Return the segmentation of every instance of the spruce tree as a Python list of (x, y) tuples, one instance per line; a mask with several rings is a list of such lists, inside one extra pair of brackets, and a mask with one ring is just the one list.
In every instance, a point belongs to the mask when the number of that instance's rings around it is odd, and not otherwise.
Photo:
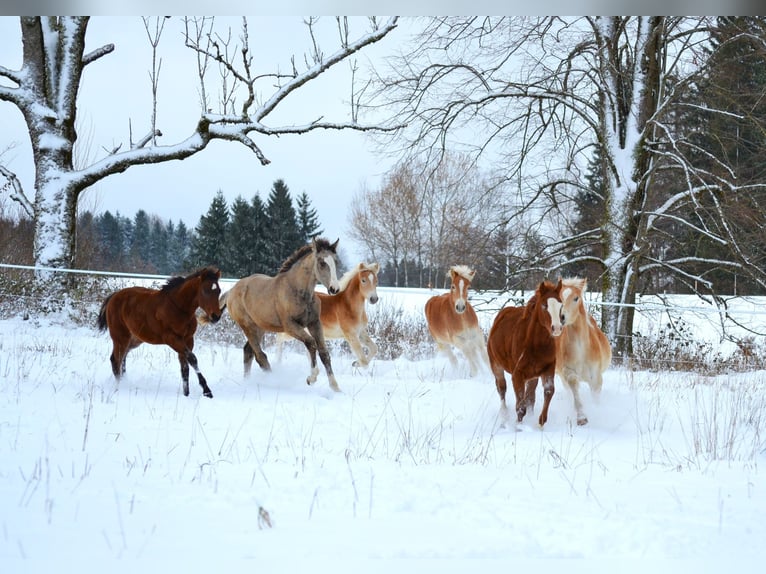
[(141, 209), (137, 211), (133, 221), (133, 239), (130, 248), (130, 265), (134, 271), (145, 272), (154, 272), (156, 271), (150, 262), (151, 258), (150, 249), (150, 227), (149, 216), (145, 210)]
[(221, 271), (230, 274), (226, 253), (227, 228), (229, 224), (229, 211), (227, 203), (220, 189), (214, 197), (206, 215), (201, 216), (196, 228), (192, 242), (189, 263), (191, 268), (197, 268), (209, 265), (214, 265), (220, 267)]
[(305, 191), (299, 195), (296, 202), (297, 208), (297, 214), (299, 229), (301, 236), (302, 243), (307, 243), (312, 239), (320, 236), (323, 232), (320, 226), (316, 210), (311, 207), (311, 203), (309, 198)]
[(253, 240), (256, 232), (253, 209), (250, 203), (245, 200), (241, 196), (237, 196), (231, 206), (231, 216), (228, 231), (228, 238), (227, 242), (228, 248), (228, 270), (234, 277), (242, 277), (250, 275), (255, 272), (255, 267), (257, 256), (254, 249)]
[(168, 259), (169, 239), (167, 234), (165, 225), (161, 219), (157, 215), (150, 217), (150, 230), (149, 261), (155, 269), (157, 273), (168, 274)]
[(120, 220), (107, 210), (96, 218), (97, 237), (101, 248), (101, 257), (100, 268), (106, 270), (119, 270), (123, 263), (125, 250), (124, 233)]
[(257, 193), (252, 197), (251, 206), (251, 211), (253, 219), (253, 223), (254, 233), (251, 239), (252, 249), (254, 256), (253, 273), (269, 273), (270, 269), (268, 259), (268, 254), (269, 248), (267, 240), (267, 232), (268, 218), (266, 212), (266, 205)]
[(278, 179), (274, 183), (268, 198), (266, 209), (267, 220), (266, 231), (266, 239), (268, 247), (268, 257), (266, 262), (268, 267), (267, 274), (275, 274), (279, 269), (284, 261), (291, 253), (304, 244), (299, 229), (296, 213), (288, 187), (282, 179)]

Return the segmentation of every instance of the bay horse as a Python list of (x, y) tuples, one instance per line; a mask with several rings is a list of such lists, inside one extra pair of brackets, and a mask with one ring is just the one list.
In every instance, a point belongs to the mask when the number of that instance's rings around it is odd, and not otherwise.
[(324, 238), (317, 238), (298, 249), (285, 260), (276, 276), (256, 274), (238, 280), (233, 287), (221, 296), (220, 304), (227, 307), (232, 318), (243, 332), (247, 340), (243, 348), (245, 376), (249, 375), (254, 357), (263, 371), (271, 371), (271, 365), (262, 348), (264, 332), (284, 333), (303, 342), (309, 354), (311, 371), (306, 381), (309, 385), (315, 382), (319, 371), (316, 358), (318, 352), (327, 374), (330, 386), (334, 391), (340, 391), (334, 375), (320, 319), (320, 303), (315, 294), (315, 286), (321, 282), (331, 295), (340, 291), (337, 276), (337, 247), (339, 240), (332, 244)]
[(470, 377), (474, 376), (481, 365), (488, 365), (484, 334), (480, 327), (476, 313), (468, 300), (468, 291), (476, 271), (464, 265), (454, 265), (447, 271), (451, 281), (450, 291), (430, 298), (425, 305), (425, 313), (429, 331), (436, 343), (437, 349), (447, 355), (453, 368), (457, 367), (458, 363), (451, 346), (458, 348), (469, 361)]
[[(377, 292), (379, 264), (362, 262), (347, 272), (339, 279), (339, 292), (334, 295), (317, 292), (320, 303), (320, 317), (325, 339), (345, 339), (357, 358), (352, 365), (356, 367), (367, 367), (379, 350), (367, 331), (368, 319), (364, 303), (376, 304), (378, 300)], [(287, 337), (283, 332), (277, 335), (280, 356), (282, 343)]]
[(212, 398), (212, 393), (199, 369), (197, 359), (193, 352), (194, 344), (193, 338), (198, 324), (197, 309), (201, 308), (208, 322), (218, 322), (223, 311), (219, 305), (220, 289), (219, 285), (220, 271), (213, 267), (205, 267), (185, 277), (171, 277), (160, 290), (137, 286), (124, 288), (109, 295), (102, 303), (97, 319), (97, 326), (100, 331), (108, 330), (113, 343), (113, 350), (110, 359), (113, 374), (118, 381), (126, 371), (126, 357), (129, 351), (144, 343), (169, 346), (177, 353), (181, 369), (184, 396), (189, 396), (189, 364), (195, 371), (204, 396)]
[(599, 396), (603, 382), (603, 373), (611, 364), (612, 352), (608, 339), (598, 326), (595, 320), (585, 309), (583, 297), (587, 289), (587, 279), (577, 278), (565, 278), (563, 282), (562, 299), (563, 312), (566, 318), (567, 325), (560, 337), (556, 338), (556, 372), (572, 392), (577, 418), (577, 425), (584, 425), (588, 423), (579, 393), (579, 381), (586, 381), (595, 397)]
[(555, 391), (554, 380), (556, 365), (556, 348), (555, 339), (561, 336), (565, 320), (561, 313), (561, 293), (563, 285), (561, 279), (555, 284), (543, 280), (525, 306), (502, 308), (496, 316), (489, 333), (487, 347), (490, 365), (501, 401), (501, 415), (504, 421), (508, 418), (506, 402), (506, 385), (505, 371), (512, 373), (512, 382), (516, 399), (516, 410), (518, 423), (522, 421), (528, 410), (533, 411), (538, 378), (543, 378), (544, 404), (538, 422), (541, 427), (547, 422), (549, 405)]

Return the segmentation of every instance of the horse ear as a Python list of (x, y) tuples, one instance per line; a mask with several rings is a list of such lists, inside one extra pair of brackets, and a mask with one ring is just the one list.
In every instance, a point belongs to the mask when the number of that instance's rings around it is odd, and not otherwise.
[(339, 242), (339, 237), (331, 246), (333, 252), (335, 252), (337, 251), (337, 247)]
[(469, 269), (468, 275), (468, 279), (469, 281), (473, 281), (476, 271), (475, 269)]
[(374, 272), (376, 275), (379, 271), (380, 266), (378, 262), (377, 262), (370, 264), (370, 267)]

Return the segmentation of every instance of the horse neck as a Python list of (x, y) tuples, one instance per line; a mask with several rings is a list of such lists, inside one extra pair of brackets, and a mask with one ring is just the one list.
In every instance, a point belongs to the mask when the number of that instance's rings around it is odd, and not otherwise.
[(167, 296), (173, 303), (177, 307), (183, 311), (193, 313), (198, 306), (199, 298), (199, 286), (200, 278), (188, 279), (181, 284), (174, 290), (167, 292)]
[(358, 298), (364, 298), (364, 297), (361, 291), (361, 282), (360, 275), (358, 272), (348, 283), (341, 293), (346, 293), (346, 297), (352, 300)]
[(312, 253), (305, 256), (295, 264), (285, 273), (297, 287), (307, 290), (313, 291), (318, 282), (314, 271), (315, 263), (315, 257)]

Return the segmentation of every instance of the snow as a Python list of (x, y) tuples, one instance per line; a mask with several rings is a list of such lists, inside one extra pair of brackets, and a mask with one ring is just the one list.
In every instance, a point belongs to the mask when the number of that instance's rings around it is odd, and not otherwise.
[[(100, 571), (104, 566), (198, 571), (245, 565), (270, 571), (287, 571), (290, 565), (337, 571), (464, 572), (480, 563), (516, 572), (517, 568), (635, 570), (641, 567), (759, 570), (766, 555), (766, 488), (760, 470), (766, 456), (766, 373), (755, 372), (708, 378), (689, 373), (634, 372), (614, 366), (607, 371), (602, 396), (596, 402), (586, 388), (582, 393), (590, 424), (578, 428), (570, 394), (558, 384), (547, 425), (539, 430), (534, 414), (517, 427), (499, 428), (499, 400), (489, 372), (469, 379), (467, 364), (454, 373), (443, 356), (374, 361), (367, 371), (354, 370), (350, 353), (334, 344), (333, 364), (342, 393), (331, 392), (323, 369), (315, 386), (307, 387), (308, 361), (303, 350), (286, 344), (280, 363), (271, 347), (273, 370), (243, 379), (241, 345), (215, 342), (215, 325), (197, 337), (196, 355), (215, 397), (204, 399), (192, 371), (190, 397), (182, 396), (177, 359), (168, 348), (145, 345), (129, 354), (127, 376), (116, 386), (109, 366), (110, 338), (92, 328), (75, 325), (63, 315), (0, 320), (0, 562), (3, 572)], [(420, 314), (427, 290), (380, 290), (381, 302), (368, 310), (372, 315), (388, 304)]]

